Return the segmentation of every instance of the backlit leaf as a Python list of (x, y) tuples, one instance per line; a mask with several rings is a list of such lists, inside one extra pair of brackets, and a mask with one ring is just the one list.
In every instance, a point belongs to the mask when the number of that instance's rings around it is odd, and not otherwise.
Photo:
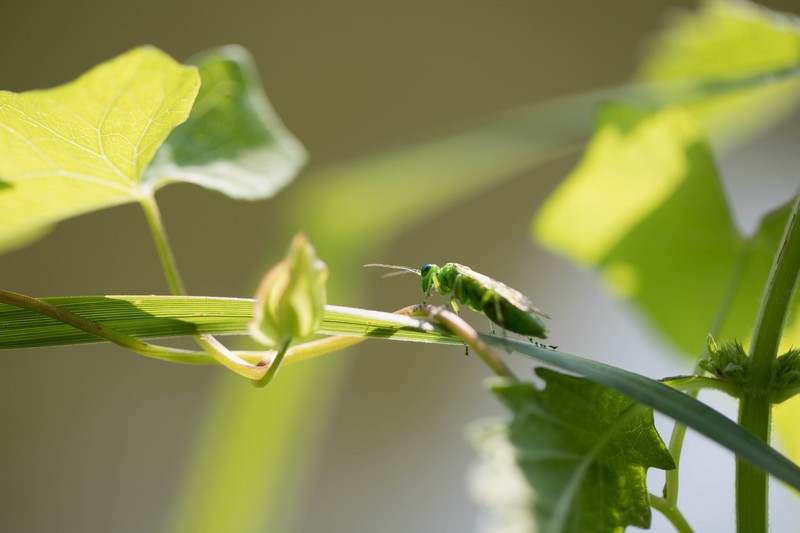
[[(746, 1), (711, 0), (704, 2), (699, 10), (673, 12), (669, 26), (652, 41), (638, 76), (641, 81), (667, 83), (656, 86), (667, 91), (677, 82), (706, 88), (706, 94), (684, 103), (703, 124), (713, 139), (722, 145), (747, 138), (790, 115), (800, 100), (800, 81), (797, 76), (800, 63), (800, 24), (795, 16), (776, 12)], [(717, 91), (717, 87), (742, 81), (740, 90)], [(758, 84), (746, 81), (760, 78), (762, 82)]]
[(734, 227), (705, 136), (689, 113), (677, 107), (651, 113), (619, 105), (607, 105), (602, 112), (599, 126), (580, 164), (540, 210), (534, 224), (535, 235), (545, 245), (588, 267), (597, 269), (608, 288), (621, 298), (634, 301), (667, 336), (688, 353), (695, 354), (702, 348), (734, 273), (745, 243)]
[(272, 107), (262, 87), (260, 77), (253, 59), (244, 48), (237, 46), (226, 46), (206, 51), (189, 60), (199, 68), (202, 85), (189, 119), (171, 133), (143, 179), (156, 187), (174, 180), (194, 183), (238, 199), (256, 200), (272, 196), (292, 180), (306, 160), (306, 152), (300, 143), (284, 126)]
[(170, 131), (187, 118), (199, 86), (196, 68), (182, 66), (156, 48), (142, 47), (131, 51), (96, 67), (72, 82), (52, 89), (20, 93), (0, 92), (0, 179), (5, 185), (0, 190), (0, 243), (19, 244), (19, 236), (37, 236), (46, 227), (63, 219), (94, 210), (137, 200), (140, 195), (139, 178)]

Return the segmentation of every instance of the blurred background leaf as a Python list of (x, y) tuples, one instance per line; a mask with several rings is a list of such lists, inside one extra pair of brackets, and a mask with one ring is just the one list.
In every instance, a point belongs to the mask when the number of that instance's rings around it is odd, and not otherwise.
[[(784, 116), (797, 102), (800, 33), (794, 20), (749, 4), (710, 2), (698, 14), (675, 17), (673, 26), (657, 40), (642, 71), (650, 79), (686, 79), (723, 82), (755, 75), (775, 78), (777, 82), (708, 97), (687, 106), (687, 110), (667, 109), (647, 115), (621, 106), (607, 107), (579, 166), (536, 215), (535, 232), (542, 243), (584, 265), (598, 270), (605, 285), (621, 299), (633, 301), (658, 330), (692, 357), (700, 353), (709, 332), (723, 339), (747, 342), (754, 326), (759, 301), (786, 221), (785, 208), (768, 215), (752, 237), (743, 236), (736, 227), (703, 130), (695, 117), (713, 134), (723, 132), (723, 143), (754, 135)], [(800, 342), (796, 312), (790, 317), (782, 344), (784, 350)], [(778, 431), (787, 434), (787, 443), (795, 442), (796, 425), (778, 417)], [(800, 449), (796, 445), (786, 450), (794, 460), (800, 459)]]
[[(750, 2), (734, 2), (723, 0), (706, 0), (698, 10), (673, 12), (669, 24), (651, 41), (648, 53), (641, 65), (638, 76), (641, 81), (654, 82), (653, 89), (669, 92), (670, 82), (679, 82), (707, 88), (708, 94), (699, 97), (688, 106), (720, 147), (743, 141), (782, 120), (797, 107), (800, 84), (797, 74), (800, 67), (800, 29), (796, 16), (771, 10)], [(715, 89), (749, 79), (762, 79), (760, 86), (744, 83), (742, 89), (722, 92)]]
[(255, 200), (270, 197), (292, 180), (306, 160), (306, 152), (297, 139), (286, 129), (273, 109), (263, 89), (255, 62), (247, 50), (239, 46), (231, 45), (205, 51), (190, 58), (188, 62), (198, 66), (202, 84), (188, 120), (176, 128), (169, 136), (145, 174), (144, 181), (156, 187), (171, 181), (184, 181), (215, 190), (233, 198)]
[(744, 242), (735, 229), (708, 144), (703, 132), (690, 114), (679, 107), (651, 113), (620, 105), (607, 105), (602, 111), (597, 131), (577, 168), (538, 212), (534, 230), (539, 241), (584, 266), (596, 268), (607, 287), (619, 297), (636, 302), (651, 320), (687, 354), (697, 354), (703, 346), (731, 284), (738, 262), (744, 251)]

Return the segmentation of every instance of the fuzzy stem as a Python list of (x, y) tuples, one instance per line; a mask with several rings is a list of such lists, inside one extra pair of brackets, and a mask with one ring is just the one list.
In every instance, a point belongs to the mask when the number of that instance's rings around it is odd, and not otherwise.
[[(781, 336), (800, 269), (800, 226), (797, 222), (800, 194), (794, 204), (762, 301), (750, 349), (751, 371), (749, 384), (743, 391), (739, 411), (739, 424), (767, 444), (770, 440), (771, 416), (770, 390), (772, 375), (772, 366), (777, 354)], [(766, 533), (768, 529), (768, 479), (766, 473), (737, 457), (736, 466), (736, 495), (737, 529), (740, 533)]]
[(739, 388), (729, 382), (713, 377), (690, 375), (688, 376), (679, 376), (662, 379), (659, 381), (673, 388), (690, 393), (705, 389), (718, 390), (738, 399), (739, 393)]

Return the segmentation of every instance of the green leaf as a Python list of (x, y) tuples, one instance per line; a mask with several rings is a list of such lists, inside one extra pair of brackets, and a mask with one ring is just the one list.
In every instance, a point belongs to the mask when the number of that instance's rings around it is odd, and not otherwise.
[[(796, 77), (800, 66), (800, 26), (794, 16), (775, 12), (749, 2), (714, 0), (705, 2), (699, 10), (675, 12), (667, 28), (652, 41), (647, 56), (640, 68), (639, 79), (648, 82), (662, 82), (657, 86), (669, 92), (676, 82), (708, 87), (708, 91), (687, 106), (709, 131), (712, 137), (724, 144), (745, 138), (789, 116), (800, 100), (800, 80)], [(742, 83), (742, 89), (730, 91), (716, 91), (715, 87), (761, 77), (762, 84)]]
[[(647, 468), (673, 469), (675, 464), (654, 426), (652, 410), (640, 408), (634, 401), (612, 390), (582, 378), (568, 376), (546, 369), (538, 369), (537, 373), (546, 383), (544, 390), (537, 390), (532, 384), (503, 381), (491, 389), (515, 415), (504, 433), (507, 440), (513, 447), (515, 463), (532, 489), (528, 499), (528, 512), (533, 513), (539, 531), (554, 533), (567, 532), (607, 532), (622, 531), (627, 525), (649, 528), (651, 517), (646, 480)], [(497, 446), (493, 439), (488, 439), (492, 447)]]
[(592, 381), (619, 392), (683, 424), (735, 453), (741, 458), (800, 491), (800, 467), (728, 418), (701, 402), (660, 382), (626, 370), (563, 352), (548, 349), (525, 342), (492, 336), (482, 336), (486, 342), (493, 346), (515, 352), (568, 372), (578, 374)]
[[(243, 48), (232, 46), (211, 50), (195, 58), (203, 79), (202, 89), (196, 68), (183, 66), (153, 47), (138, 48), (98, 66), (71, 83), (53, 89), (20, 93), (0, 92), (0, 251), (19, 246), (37, 237), (60, 220), (110, 206), (136, 201), (149, 189), (156, 189), (176, 180), (192, 182), (237, 198), (255, 199), (269, 197), (290, 181), (305, 160), (305, 150), (280, 122), (264, 94), (253, 61)], [(185, 125), (175, 128), (189, 117)]]
[[(561, 369), (584, 376), (593, 381), (615, 390), (680, 422), (713, 440), (758, 467), (800, 491), (800, 468), (729, 419), (693, 398), (652, 379), (595, 361), (508, 338), (491, 335), (481, 335), (484, 341), (500, 349), (516, 352)], [(201, 333), (224, 334), (246, 334), (247, 324), (252, 318), (254, 299), (159, 296), (82, 296), (72, 297), (42, 298), (47, 302), (126, 334), (141, 338), (180, 336)], [(462, 344), (460, 339), (427, 322), (395, 314), (327, 305), (320, 333), (389, 338), (408, 341)], [(99, 342), (94, 336), (35, 312), (0, 304), (0, 349), (92, 342)], [(216, 364), (215, 359), (200, 351), (197, 357), (187, 358), (186, 362)]]
[(602, 109), (599, 127), (578, 167), (541, 208), (534, 222), (534, 233), (544, 245), (569, 257), (582, 265), (598, 269), (605, 284), (619, 297), (634, 301), (665, 334), (688, 353), (697, 353), (703, 345), (730, 284), (745, 243), (735, 229), (704, 134), (690, 114), (681, 108), (670, 108), (652, 113), (619, 105), (607, 105)]
[(305, 150), (299, 142), (284, 126), (272, 107), (262, 87), (260, 77), (253, 59), (244, 48), (232, 45), (213, 49), (195, 56), (188, 61), (198, 66), (202, 81), (202, 85), (189, 119), (172, 132), (142, 179), (156, 188), (171, 181), (190, 182), (225, 194), (233, 198), (252, 200), (270, 197), (291, 181), (307, 158)]
[[(534, 222), (534, 233), (543, 244), (581, 264), (597, 270), (606, 286), (617, 296), (633, 301), (666, 336), (689, 354), (699, 354), (707, 336), (719, 321), (717, 338), (747, 341), (755, 322), (758, 301), (763, 290), (789, 213), (787, 205), (766, 216), (753, 236), (746, 238), (740, 235), (733, 222), (709, 148), (702, 131), (688, 112), (678, 107), (650, 113), (616, 104), (603, 107), (598, 129), (578, 167), (540, 209)], [(800, 343), (800, 320), (791, 316), (784, 334), (783, 348)]]
[[(649, 113), (615, 105), (606, 107), (599, 127), (579, 166), (542, 207), (534, 222), (534, 232), (543, 244), (598, 272), (606, 286), (619, 297), (633, 302), (656, 328), (687, 354), (700, 354), (708, 332), (723, 340), (738, 340), (747, 344), (755, 326), (757, 303), (761, 297), (788, 217), (788, 205), (765, 216), (755, 234), (747, 238), (740, 235), (733, 223), (708, 146), (701, 131), (688, 112), (675, 108)], [(800, 458), (800, 435), (789, 407), (783, 407), (775, 422), (791, 458)], [(783, 351), (800, 344), (800, 313), (790, 313), (780, 346)], [(800, 306), (797, 294), (791, 306), (794, 311)]]
[[(203, 333), (222, 335), (247, 335), (247, 325), (253, 319), (254, 299), (148, 295), (144, 296), (88, 296), (40, 298), (45, 302), (128, 335), (144, 339), (185, 336)], [(319, 333), (377, 337), (382, 338), (388, 337), (425, 342), (443, 342), (461, 344), (457, 338), (430, 327), (418, 320), (390, 313), (368, 312), (344, 307), (327, 305)], [(37, 312), (0, 303), (0, 350), (7, 349), (103, 342), (100, 338)], [(195, 362), (214, 363), (213, 357), (207, 355)]]
[(48, 226), (66, 218), (105, 207), (135, 201), (140, 195), (138, 181), (143, 171), (171, 130), (187, 118), (199, 86), (196, 68), (181, 66), (156, 48), (145, 47), (135, 49), (96, 67), (72, 82), (53, 89), (20, 93), (0, 92), (0, 178), (6, 186), (0, 188), (0, 244), (18, 245), (21, 237), (38, 235)]

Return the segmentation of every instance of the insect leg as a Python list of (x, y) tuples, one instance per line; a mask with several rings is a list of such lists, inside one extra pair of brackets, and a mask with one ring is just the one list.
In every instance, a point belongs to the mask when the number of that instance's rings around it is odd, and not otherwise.
[(465, 301), (463, 293), (463, 282), (462, 277), (459, 273), (455, 278), (452, 288), (452, 292), (450, 301), (453, 308), (457, 314), (459, 310), (458, 302), (462, 303)]
[(503, 314), (500, 305), (500, 296), (492, 291), (493, 299), (493, 304), (495, 308), (495, 312), (498, 319), (500, 325), (504, 327), (505, 332), (505, 322)]
[[(480, 302), (480, 307), (484, 310), (484, 314), (489, 315), (485, 311), (487, 304), (493, 305), (495, 313), (496, 323), (503, 328), (505, 336), (506, 331), (504, 318), (500, 304), (500, 296), (495, 291), (488, 289), (483, 296)], [(494, 333), (494, 327), (490, 330)]]
[[(485, 309), (486, 305), (490, 304), (494, 306), (495, 315), (497, 322), (503, 329), (503, 336), (506, 342), (506, 348), (509, 353), (511, 352), (507, 342), (507, 330), (505, 326), (505, 321), (500, 304), (500, 300), (501, 296), (496, 292), (488, 289), (481, 302), (481, 306)], [(492, 333), (494, 333), (494, 328), (492, 328)]]
[(429, 289), (429, 295), (431, 289), (435, 289), (437, 293), (444, 295), (440, 281), (438, 275), (433, 275), (432, 277), (432, 281), (431, 286)]

